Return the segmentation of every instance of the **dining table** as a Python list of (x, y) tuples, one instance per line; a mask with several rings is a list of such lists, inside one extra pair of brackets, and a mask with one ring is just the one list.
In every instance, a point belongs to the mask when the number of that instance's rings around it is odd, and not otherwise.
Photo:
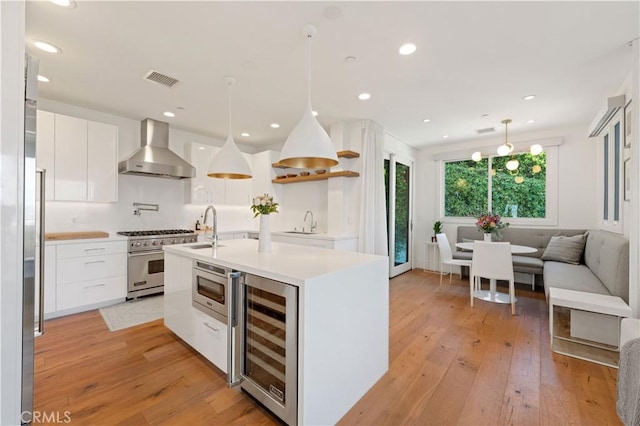
[[(490, 285), (489, 290), (476, 290), (474, 293), (474, 297), (478, 299), (494, 303), (509, 304), (511, 303), (509, 294), (503, 293), (497, 291), (497, 280), (493, 279), (490, 279)], [(537, 248), (521, 245), (510, 244), (511, 252), (513, 254), (525, 254), (536, 253)], [(454, 244), (456, 247), (467, 251), (473, 251), (474, 243), (472, 242), (463, 242)]]

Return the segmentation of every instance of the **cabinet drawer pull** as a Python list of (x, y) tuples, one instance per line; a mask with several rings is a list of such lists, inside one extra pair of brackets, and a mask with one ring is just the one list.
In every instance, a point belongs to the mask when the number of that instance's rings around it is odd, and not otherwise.
[(215, 332), (219, 332), (219, 328), (216, 328), (210, 325), (210, 324), (206, 322), (202, 323), (208, 328)]
[(101, 251), (107, 249), (103, 247), (100, 248), (92, 248), (84, 249), (85, 252), (92, 251)]
[(107, 285), (104, 283), (100, 283), (102, 284), (88, 285), (87, 285), (84, 287), (85, 289), (97, 287), (103, 287)]
[(105, 260), (98, 260), (100, 261), (95, 261), (85, 262), (85, 265), (91, 264), (104, 263), (105, 263)]

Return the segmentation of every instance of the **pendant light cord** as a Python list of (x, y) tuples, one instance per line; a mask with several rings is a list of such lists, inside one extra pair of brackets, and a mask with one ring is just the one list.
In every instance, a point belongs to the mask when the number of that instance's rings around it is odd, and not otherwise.
[(231, 95), (233, 82), (229, 80), (228, 85), (228, 137), (232, 137), (232, 124), (231, 126), (232, 120), (232, 93)]
[(312, 35), (307, 35), (308, 41), (308, 69), (307, 78), (308, 100), (309, 106), (311, 103), (311, 51), (311, 47)]

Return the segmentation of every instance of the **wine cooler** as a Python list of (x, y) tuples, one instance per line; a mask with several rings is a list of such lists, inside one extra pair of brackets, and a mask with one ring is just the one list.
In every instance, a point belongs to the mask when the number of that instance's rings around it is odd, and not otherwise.
[(298, 306), (297, 287), (280, 282), (249, 274), (245, 274), (234, 293), (238, 296), (235, 302), (236, 310), (231, 315), (234, 320), (230, 329), (229, 338), (233, 351), (230, 373), (230, 384), (239, 384), (242, 388), (284, 422), (290, 425), (297, 424), (297, 346)]

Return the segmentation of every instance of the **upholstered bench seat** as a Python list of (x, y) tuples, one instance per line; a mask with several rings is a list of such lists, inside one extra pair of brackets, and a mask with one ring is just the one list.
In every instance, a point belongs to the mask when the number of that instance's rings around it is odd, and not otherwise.
[(539, 275), (543, 273), (544, 261), (539, 258), (517, 255), (513, 255), (512, 258), (514, 269), (520, 272), (530, 274), (537, 274)]
[(543, 279), (546, 288), (555, 287), (571, 290), (608, 295), (610, 295), (610, 291), (606, 287), (591, 270), (586, 264), (575, 265), (553, 261), (546, 261), (544, 265)]

